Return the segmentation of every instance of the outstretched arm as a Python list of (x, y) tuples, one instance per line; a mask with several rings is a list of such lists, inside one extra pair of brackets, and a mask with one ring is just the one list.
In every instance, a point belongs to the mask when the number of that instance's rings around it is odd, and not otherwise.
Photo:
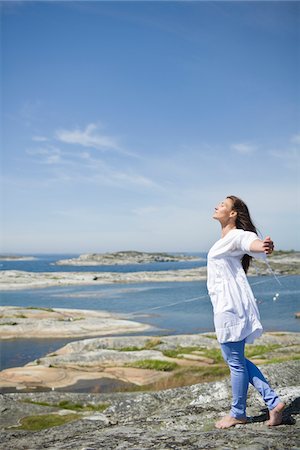
[(250, 246), (250, 251), (253, 252), (263, 252), (266, 254), (270, 254), (273, 252), (274, 248), (274, 244), (272, 240), (268, 235), (264, 240), (257, 239), (252, 242)]

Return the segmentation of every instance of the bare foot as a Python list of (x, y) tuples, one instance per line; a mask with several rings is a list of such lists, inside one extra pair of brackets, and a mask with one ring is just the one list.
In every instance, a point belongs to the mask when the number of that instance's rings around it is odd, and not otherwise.
[(274, 426), (279, 425), (282, 423), (282, 419), (283, 411), (285, 407), (285, 403), (281, 402), (274, 408), (275, 409), (269, 410), (269, 420), (265, 423), (269, 426)]
[(224, 417), (220, 420), (221, 421), (216, 422), (215, 427), (220, 429), (224, 429), (232, 427), (239, 424), (245, 424), (247, 421), (247, 419), (237, 419), (229, 415)]

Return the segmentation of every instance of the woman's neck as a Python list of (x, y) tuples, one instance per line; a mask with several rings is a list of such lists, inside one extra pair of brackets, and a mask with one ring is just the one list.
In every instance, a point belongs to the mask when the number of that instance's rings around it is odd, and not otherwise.
[(228, 224), (224, 225), (222, 225), (221, 237), (224, 238), (228, 233), (229, 232), (234, 229), (236, 229), (236, 225)]

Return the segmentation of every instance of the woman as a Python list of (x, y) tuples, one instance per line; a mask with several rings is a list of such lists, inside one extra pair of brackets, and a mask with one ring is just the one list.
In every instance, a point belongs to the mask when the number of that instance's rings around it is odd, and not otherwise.
[(255, 387), (262, 396), (269, 410), (269, 419), (267, 423), (270, 426), (279, 425), (282, 421), (282, 413), (285, 405), (271, 388), (259, 369), (244, 356), (245, 343), (251, 343), (262, 334), (262, 327), (256, 302), (246, 276), (247, 271), (252, 257), (260, 257), (264, 258), (274, 250), (273, 241), (268, 237), (262, 241), (258, 237), (246, 204), (240, 199), (234, 196), (229, 196), (215, 208), (214, 218), (220, 222), (222, 229), (221, 238), (213, 245), (208, 254), (208, 276), (207, 285), (214, 312), (214, 322), (218, 341), (221, 345), (222, 356), (230, 367), (233, 400), (230, 414), (216, 423), (216, 428), (227, 428), (247, 422), (246, 411), (246, 401), (249, 382)]

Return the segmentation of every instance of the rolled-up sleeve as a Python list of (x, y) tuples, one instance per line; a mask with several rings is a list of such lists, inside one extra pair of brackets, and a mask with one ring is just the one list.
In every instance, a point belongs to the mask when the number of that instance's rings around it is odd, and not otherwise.
[(242, 251), (249, 254), (250, 250), (251, 243), (259, 238), (256, 233), (249, 231), (243, 231), (245, 232), (241, 234), (240, 245)]

